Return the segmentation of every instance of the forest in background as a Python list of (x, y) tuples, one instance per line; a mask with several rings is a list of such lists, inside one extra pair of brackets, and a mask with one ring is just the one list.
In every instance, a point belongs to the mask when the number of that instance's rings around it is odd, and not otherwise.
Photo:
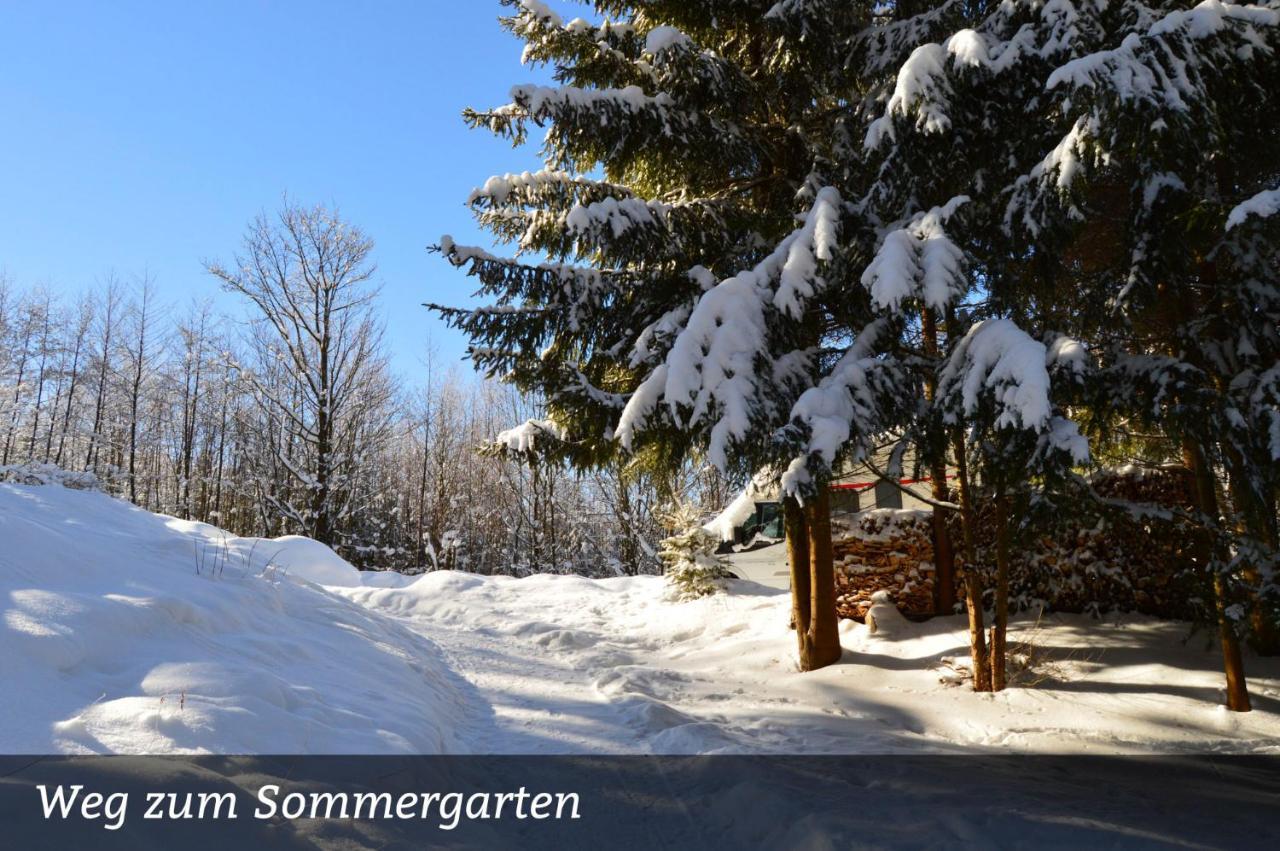
[(504, 429), (540, 415), (538, 402), (509, 386), (475, 377), (439, 359), (427, 346), (418, 375), (395, 375), (381, 338), (371, 239), (327, 210), (286, 205), (277, 216), (258, 218), (248, 229), (242, 255), (208, 270), (250, 306), (249, 320), (219, 314), (206, 297), (181, 305), (162, 303), (150, 278), (107, 275), (75, 297), (46, 286), (24, 286), (0, 276), (0, 466), (42, 464), (93, 474), (102, 488), (151, 511), (212, 523), (242, 536), (304, 534), (324, 540), (359, 567), (413, 572), (451, 567), (481, 573), (573, 572), (588, 575), (629, 575), (658, 572), (656, 506), (661, 500), (699, 498), (711, 507), (725, 500), (726, 484), (712, 473), (683, 469), (658, 473), (633, 465), (574, 472), (564, 463), (495, 451)]

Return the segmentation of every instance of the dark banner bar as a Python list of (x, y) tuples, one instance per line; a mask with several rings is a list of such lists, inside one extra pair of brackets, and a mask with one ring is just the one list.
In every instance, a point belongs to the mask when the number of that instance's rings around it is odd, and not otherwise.
[(1272, 848), (1280, 837), (1280, 757), (1197, 757), (1175, 758), (1022, 756), (708, 757), (245, 757), (0, 757), (0, 847), (19, 849), (117, 848), (192, 851), (196, 849), (409, 848), (499, 849), (504, 848), (755, 848), (790, 849), (997, 847), (1020, 848)]

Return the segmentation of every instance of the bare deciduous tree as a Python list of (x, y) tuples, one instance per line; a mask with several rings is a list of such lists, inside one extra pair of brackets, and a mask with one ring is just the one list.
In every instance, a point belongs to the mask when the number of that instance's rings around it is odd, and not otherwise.
[[(351, 416), (359, 408), (373, 372), (382, 368), (381, 331), (370, 309), (378, 289), (371, 283), (375, 268), (370, 258), (374, 242), (361, 231), (322, 206), (306, 208), (287, 202), (275, 217), (259, 216), (246, 232), (243, 251), (230, 266), (212, 261), (206, 268), (229, 290), (246, 298), (257, 311), (261, 325), (254, 339), (255, 366), (247, 375), (260, 402), (270, 411), (282, 439), (271, 441), (279, 462), (310, 495), (305, 508), (281, 503), (279, 509), (303, 517), (310, 535), (324, 543), (333, 543), (335, 509), (344, 496), (342, 469), (348, 463), (352, 446), (338, 443), (353, 436)], [(267, 370), (286, 368), (292, 381), (286, 384), (268, 378)]]

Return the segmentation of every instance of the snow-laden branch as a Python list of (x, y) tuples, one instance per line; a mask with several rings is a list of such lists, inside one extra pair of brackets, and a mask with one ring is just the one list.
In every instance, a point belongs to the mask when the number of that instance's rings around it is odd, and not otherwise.
[(1074, 423), (1056, 414), (1051, 397), (1051, 370), (1063, 368), (1073, 374), (1082, 373), (1088, 359), (1083, 346), (1070, 338), (1058, 337), (1049, 348), (1033, 338), (1008, 319), (991, 319), (976, 323), (959, 342), (940, 374), (939, 397), (945, 401), (944, 421), (958, 424), (961, 416), (972, 417), (978, 413), (984, 396), (994, 403), (992, 426), (996, 429), (1027, 430), (1039, 436), (1043, 450), (1066, 451), (1075, 463), (1086, 463), (1089, 458), (1088, 444)]
[(958, 69), (983, 68), (998, 75), (1012, 67), (1026, 54), (1034, 51), (1030, 28), (1021, 30), (1010, 40), (1002, 41), (972, 29), (960, 30), (941, 42), (919, 45), (897, 71), (894, 89), (887, 103), (884, 115), (870, 124), (864, 142), (866, 149), (878, 149), (884, 142), (895, 139), (894, 118), (915, 116), (915, 129), (925, 134), (939, 134), (951, 129), (950, 109), (954, 91), (949, 77)]
[[(1219, 34), (1232, 25), (1238, 26), (1240, 38), (1244, 43), (1257, 45), (1263, 43), (1255, 28), (1280, 26), (1280, 12), (1260, 5), (1225, 4), (1217, 0), (1206, 0), (1192, 9), (1172, 11), (1153, 24), (1144, 35), (1131, 32), (1117, 48), (1092, 53), (1072, 60), (1053, 71), (1046, 81), (1046, 90), (1063, 85), (1075, 88), (1106, 88), (1122, 101), (1149, 100), (1169, 109), (1186, 111), (1190, 98), (1198, 97), (1198, 75), (1192, 65), (1184, 60), (1176, 64), (1181, 73), (1168, 73), (1163, 65), (1168, 58), (1167, 48), (1159, 47), (1150, 50), (1152, 41), (1163, 42), (1171, 38), (1200, 41)], [(1238, 58), (1248, 58), (1249, 52), (1238, 53)]]
[(874, 321), (862, 331), (829, 373), (818, 384), (803, 393), (792, 408), (791, 419), (808, 427), (809, 437), (803, 452), (793, 460), (780, 479), (784, 493), (797, 496), (812, 480), (810, 462), (816, 459), (828, 468), (833, 465), (838, 454), (852, 438), (868, 436), (883, 430), (878, 380), (895, 370), (893, 362), (876, 356), (875, 349), (883, 333), (888, 330), (888, 320), (882, 318)]
[(949, 238), (944, 226), (953, 213), (970, 199), (962, 195), (951, 199), (947, 204), (916, 215), (904, 225), (887, 232), (875, 256), (862, 275), (861, 282), (871, 293), (873, 305), (880, 310), (897, 312), (905, 299), (919, 296), (931, 309), (943, 310), (963, 292), (966, 282), (963, 251)]
[(842, 204), (838, 190), (828, 186), (818, 192), (800, 227), (780, 242), (769, 255), (752, 268), (708, 287), (676, 335), (665, 361), (639, 386), (624, 410), (615, 433), (624, 447), (630, 447), (633, 437), (661, 401), (665, 400), (676, 424), (690, 426), (711, 419), (708, 460), (719, 469), (727, 468), (727, 446), (748, 436), (753, 410), (758, 410), (760, 388), (757, 377), (759, 361), (768, 355), (768, 322), (775, 310), (794, 318), (801, 314), (807, 301), (824, 283), (817, 274), (818, 262), (830, 259), (835, 251), (839, 210)]
[(545, 419), (539, 420), (530, 419), (518, 426), (500, 432), (495, 439), (495, 446), (513, 454), (524, 455), (535, 451), (538, 440), (549, 437), (555, 440), (561, 440), (565, 437), (563, 430), (553, 422)]
[(1280, 212), (1280, 188), (1260, 192), (1233, 208), (1228, 215), (1225, 229), (1230, 230), (1242, 224), (1250, 217), (1267, 218)]
[(791, 236), (786, 252), (786, 260), (781, 269), (779, 285), (772, 301), (779, 310), (795, 319), (800, 318), (804, 304), (824, 282), (817, 272), (818, 261), (831, 261), (837, 246), (841, 204), (840, 193), (834, 187), (825, 187), (818, 192), (815, 202), (802, 227)]

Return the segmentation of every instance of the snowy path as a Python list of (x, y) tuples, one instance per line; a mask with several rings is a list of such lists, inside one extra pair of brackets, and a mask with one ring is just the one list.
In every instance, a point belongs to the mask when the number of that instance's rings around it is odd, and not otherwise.
[[(919, 750), (919, 746), (894, 745), (902, 734), (901, 717), (852, 711), (829, 697), (809, 703), (788, 653), (784, 594), (759, 590), (687, 604), (671, 604), (661, 600), (661, 582), (651, 578), (599, 582), (575, 577), (488, 578), (442, 573), (398, 589), (343, 589), (344, 595), (396, 618), (443, 649), (447, 661), (492, 704), (492, 714), (467, 735), (470, 751), (481, 753), (682, 753), (821, 750), (841, 738), (844, 750)], [(761, 654), (761, 631), (769, 634), (766, 653)]]
[(421, 577), (368, 577), (365, 581), (396, 586), (333, 590), (394, 618), (443, 649), (448, 664), (471, 683), (492, 709), (489, 717), (472, 719), (458, 738), (475, 753), (610, 753), (803, 752), (911, 753), (958, 750), (1084, 752), (1280, 751), (1280, 666), (1273, 660), (1251, 660), (1256, 712), (1242, 717), (1219, 709), (1217, 657), (1198, 640), (1186, 644), (1186, 625), (1138, 618), (1107, 623), (1068, 615), (1043, 624), (1035, 640), (1056, 658), (1051, 682), (994, 696), (943, 683), (940, 659), (965, 656), (964, 624), (959, 617), (922, 624), (892, 623), (878, 636), (852, 621), (844, 624), (845, 663), (810, 675), (796, 674), (787, 624), (788, 596), (747, 583), (737, 583), (734, 592), (689, 603), (668, 603), (661, 580), (650, 577), (597, 581), (574, 577), (482, 577), (445, 572)]
[[(492, 703), (492, 716), (477, 723), (469, 738), (470, 751), (484, 753), (682, 752), (738, 748), (722, 717), (710, 712), (709, 722), (676, 709), (680, 704), (741, 700), (741, 695), (702, 694), (709, 682), (660, 663), (670, 646), (648, 629), (635, 629), (626, 613), (652, 610), (652, 595), (624, 583), (600, 583), (573, 577), (536, 577), (522, 581), (441, 573), (402, 589), (343, 590), (348, 597), (389, 614), (442, 648), (448, 663)], [(665, 636), (675, 645), (704, 635), (703, 627), (674, 628)], [(775, 608), (767, 598), (761, 598), (760, 609)]]
[[(600, 672), (631, 662), (628, 641), (605, 638), (606, 620), (595, 606), (583, 610), (573, 630), (554, 623), (523, 618), (483, 589), (483, 580), (463, 575), (441, 574), (431, 585), (440, 595), (427, 601), (414, 594), (409, 612), (404, 610), (403, 592), (369, 591), (348, 594), (373, 609), (390, 609), (404, 625), (442, 647), (446, 661), (492, 703), (490, 716), (475, 720), (467, 735), (469, 749), (478, 753), (583, 753), (605, 749), (621, 752), (646, 751), (629, 723), (627, 710), (595, 687)], [(467, 590), (467, 608), (449, 598), (449, 594)], [(488, 603), (483, 612), (484, 626), (478, 620), (480, 601)]]

